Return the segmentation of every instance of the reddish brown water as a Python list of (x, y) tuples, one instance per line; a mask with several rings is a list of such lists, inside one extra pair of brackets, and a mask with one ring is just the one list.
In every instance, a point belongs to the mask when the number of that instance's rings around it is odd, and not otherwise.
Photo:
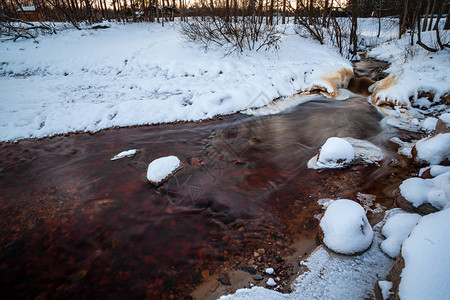
[[(312, 217), (321, 211), (316, 200), (325, 197), (349, 197), (354, 199), (357, 192), (374, 192), (385, 205), (392, 203), (382, 190), (392, 171), (386, 164), (395, 156), (393, 147), (385, 142), (388, 137), (396, 134), (395, 130), (383, 131), (379, 125), (380, 115), (363, 99), (354, 99), (343, 102), (319, 101), (304, 104), (285, 114), (255, 118), (237, 114), (218, 121), (107, 130), (94, 134), (79, 134), (5, 145), (0, 149), (0, 299), (68, 299), (135, 299), (182, 298), (190, 293), (194, 287), (226, 266), (243, 266), (257, 248), (264, 248), (270, 261), (276, 255), (286, 255), (294, 238), (316, 231), (317, 220)], [(386, 149), (388, 156), (381, 166), (356, 166), (350, 169), (320, 172), (306, 169), (306, 163), (330, 136), (351, 137), (370, 140)], [(155, 188), (146, 181), (146, 168), (153, 159), (169, 155), (177, 155), (185, 167), (161, 187)], [(111, 161), (112, 157), (122, 151), (134, 148), (139, 151), (134, 157)]]

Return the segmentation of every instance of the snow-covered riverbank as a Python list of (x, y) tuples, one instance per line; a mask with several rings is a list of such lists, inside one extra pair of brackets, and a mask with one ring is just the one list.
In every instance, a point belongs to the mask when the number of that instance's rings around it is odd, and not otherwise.
[(289, 96), (313, 86), (327, 84), (322, 79), (335, 73), (344, 68), (351, 70), (351, 64), (334, 50), (300, 37), (289, 26), (278, 51), (248, 51), (239, 56), (233, 55), (227, 56), (215, 51), (205, 52), (183, 41), (177, 31), (177, 25), (162, 27), (158, 24), (110, 24), (111, 28), (100, 30), (66, 30), (56, 35), (39, 37), (36, 42), (29, 40), (2, 42), (0, 50), (0, 141), (34, 137), (41, 137), (75, 131), (94, 131), (116, 126), (125, 126), (210, 118), (220, 114), (228, 114), (252, 107), (260, 107), (281, 96)]

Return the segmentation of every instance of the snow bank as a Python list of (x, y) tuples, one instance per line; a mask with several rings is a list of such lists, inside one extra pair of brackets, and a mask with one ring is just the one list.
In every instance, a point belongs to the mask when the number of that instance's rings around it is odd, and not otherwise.
[(136, 149), (133, 149), (129, 150), (121, 152), (113, 157), (113, 158), (110, 159), (112, 160), (116, 160), (121, 159), (126, 157), (130, 157), (136, 154), (137, 150)]
[(364, 251), (370, 247), (373, 237), (373, 231), (368, 221), (363, 208), (357, 203), (350, 200), (343, 199), (341, 200), (337, 200), (331, 203), (325, 212), (323, 217), (320, 222), (320, 227), (323, 232), (323, 241), (326, 246), (332, 250), (338, 253), (350, 255), (356, 253)]
[(404, 241), (402, 249), (402, 255), (405, 262), (405, 266), (402, 272), (399, 288), (399, 297), (402, 299), (448, 299), (450, 292), (450, 286), (449, 282), (450, 274), (450, 208), (446, 210), (428, 215), (423, 217), (412, 232), (409, 238)]
[[(450, 90), (450, 56), (447, 49), (433, 53), (428, 52), (424, 49), (417, 45), (409, 46), (410, 38), (408, 35), (404, 35), (400, 40), (394, 40), (377, 47), (371, 50), (368, 55), (374, 58), (392, 63), (387, 72), (391, 74), (385, 79), (376, 83), (373, 87), (372, 103), (376, 105), (381, 105), (385, 104), (409, 107), (410, 105), (409, 97), (413, 96), (415, 101), (417, 99), (420, 91), (431, 92), (435, 95), (433, 102), (438, 102), (440, 97)], [(424, 32), (422, 35), (422, 41), (426, 44), (433, 45), (434, 41), (435, 32)], [(449, 34), (449, 31), (442, 31), (443, 36)]]
[(436, 208), (440, 210), (444, 209), (446, 207), (450, 206), (450, 171), (448, 171), (432, 179), (410, 178), (405, 180), (399, 187), (401, 195), (416, 208), (426, 203), (429, 203)]
[(415, 148), (417, 152), (417, 157), (416, 159), (427, 162), (431, 164), (438, 164), (450, 156), (450, 133), (446, 133), (442, 134), (438, 134), (438, 135), (420, 140), (416, 143)]
[(161, 184), (164, 181), (175, 172), (182, 167), (180, 160), (175, 156), (166, 156), (168, 157), (163, 157), (156, 159), (149, 164), (147, 171), (147, 178), (150, 183), (157, 185)]
[(187, 120), (194, 121), (266, 105), (276, 98), (290, 96), (301, 90), (308, 90), (317, 85), (331, 95), (335, 94), (338, 86), (351, 73), (352, 65), (335, 51), (294, 34), (286, 34), (281, 42), (279, 51), (247, 51), (239, 56), (233, 55), (225, 56), (219, 52), (205, 52), (181, 40), (177, 30), (178, 25), (162, 27), (158, 24), (139, 23), (135, 24), (110, 24), (111, 28), (103, 30), (65, 30), (56, 35), (38, 37), (35, 44), (31, 39), (14, 42), (3, 42), (0, 50), (0, 140), (15, 140), (23, 138), (40, 137), (75, 131), (97, 131), (105, 128)]
[(392, 258), (395, 258), (399, 254), (401, 246), (403, 242), (409, 235), (419, 220), (420, 220), (421, 216), (417, 214), (399, 213), (389, 218), (385, 224), (382, 229), (382, 233), (386, 238), (380, 245), (381, 250)]

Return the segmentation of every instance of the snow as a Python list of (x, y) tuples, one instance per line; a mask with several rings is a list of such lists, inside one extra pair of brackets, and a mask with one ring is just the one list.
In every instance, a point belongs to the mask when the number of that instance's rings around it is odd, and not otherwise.
[(112, 160), (116, 160), (135, 155), (137, 151), (136, 149), (131, 149), (129, 150), (128, 150), (121, 152), (113, 157), (113, 158), (110, 159)]
[(441, 210), (450, 205), (450, 170), (431, 179), (411, 178), (405, 180), (399, 187), (401, 195), (415, 207), (418, 207), (426, 203), (429, 203), (437, 209)]
[(17, 11), (21, 11), (28, 12), (36, 11), (35, 6), (24, 6), (22, 7), (17, 9)]
[[(417, 99), (420, 91), (431, 92), (435, 94), (434, 102), (439, 101), (440, 96), (450, 91), (450, 74), (448, 71), (450, 68), (450, 56), (448, 50), (442, 50), (435, 53), (430, 53), (418, 45), (410, 46), (410, 35), (404, 35), (399, 41), (397, 39), (374, 48), (368, 53), (369, 56), (377, 59), (390, 62), (391, 66), (386, 70), (391, 76), (377, 83), (371, 100), (378, 105), (386, 103), (408, 107), (410, 106), (409, 96), (413, 96), (414, 100)], [(422, 41), (426, 44), (431, 45), (435, 45), (435, 32), (422, 32)], [(449, 31), (441, 31), (442, 36), (447, 36)]]
[(272, 268), (267, 268), (265, 271), (266, 273), (270, 275), (274, 274), (274, 269)]
[(423, 217), (412, 232), (409, 238), (404, 241), (402, 249), (402, 255), (405, 262), (405, 266), (402, 272), (399, 288), (399, 297), (402, 299), (447, 299), (450, 294), (450, 286), (449, 282), (450, 274), (450, 208), (446, 210), (428, 215)]
[(350, 255), (356, 253), (364, 251), (371, 246), (373, 235), (373, 231), (368, 221), (363, 208), (356, 202), (345, 199), (340, 199), (331, 203), (326, 210), (323, 217), (319, 223), (324, 235), (323, 241), (326, 246), (337, 253)]
[(240, 55), (234, 54), (226, 56), (219, 51), (204, 52), (196, 46), (183, 41), (177, 31), (179, 24), (163, 27), (159, 24), (138, 23), (125, 25), (109, 23), (110, 29), (100, 30), (82, 30), (68, 29), (57, 34), (37, 37), (37, 44), (32, 40), (4, 41), (0, 50), (0, 141), (49, 136), (69, 132), (84, 131), (96, 131), (117, 126), (128, 126), (185, 120), (194, 121), (266, 105), (274, 99), (293, 95), (300, 91), (306, 91), (317, 85), (331, 93), (336, 93), (337, 85), (348, 79), (352, 69), (350, 62), (339, 55), (337, 51), (303, 38), (292, 32), (292, 24), (288, 25), (278, 51), (246, 51)]
[(261, 287), (245, 288), (237, 290), (235, 294), (223, 296), (219, 300), (264, 300), (268, 299), (275, 300), (297, 300), (328, 299), (332, 300), (349, 299), (374, 299), (375, 297), (373, 290), (375, 284), (381, 279), (385, 278), (393, 265), (394, 261), (383, 254), (379, 248), (381, 237), (379, 231), (383, 223), (382, 222), (374, 226), (375, 235), (372, 246), (363, 254), (351, 257), (336, 255), (322, 246), (318, 247), (308, 258), (306, 261), (301, 261), (300, 265), (304, 266), (308, 269), (296, 279), (294, 285), (294, 291), (290, 294), (284, 294), (268, 289)]
[(312, 167), (316, 169), (323, 168), (341, 168), (346, 166), (354, 160), (355, 154), (354, 150), (352, 146), (349, 142), (342, 138), (334, 137), (330, 137), (321, 148), (318, 158), (314, 157), (309, 163), (308, 161), (308, 167)]
[(319, 154), (310, 159), (307, 164), (308, 168), (316, 169), (329, 168), (341, 168), (347, 166), (353, 161), (358, 159), (366, 163), (376, 163), (380, 161), (384, 158), (384, 152), (380, 148), (368, 141), (356, 139), (348, 137), (344, 138), (339, 138), (333, 137), (328, 139), (321, 149)]
[(438, 119), (433, 117), (427, 117), (426, 119), (422, 121), (421, 126), (424, 130), (429, 131), (434, 131), (436, 127), (436, 125), (438, 121)]
[(421, 217), (420, 215), (416, 214), (403, 213), (399, 213), (389, 218), (385, 224), (382, 229), (382, 233), (386, 238), (380, 245), (381, 250), (392, 258), (395, 258), (399, 254), (401, 246), (403, 242), (409, 235)]
[(267, 281), (267, 285), (271, 286), (275, 286), (276, 284), (275, 280), (273, 278), (269, 278)]
[(382, 295), (383, 299), (384, 300), (388, 300), (392, 292), (390, 292), (390, 288), (391, 289), (393, 285), (392, 282), (388, 281), (379, 281), (378, 284), (381, 290)]
[(148, 181), (155, 184), (159, 184), (169, 177), (173, 173), (180, 168), (181, 164), (180, 160), (175, 156), (166, 156), (168, 157), (163, 157), (156, 159), (149, 164), (147, 171), (147, 177)]
[(401, 140), (397, 137), (393, 137), (388, 140), (400, 146), (398, 150), (398, 153), (405, 156), (410, 157), (412, 157), (411, 151), (415, 143), (405, 142)]
[(435, 177), (442, 174), (447, 172), (450, 171), (450, 166), (433, 165), (431, 166), (420, 169), (419, 174), (419, 176), (423, 176), (422, 175), (426, 170), (430, 170), (430, 175), (434, 177)]
[(450, 125), (450, 113), (444, 113), (440, 115), (439, 119), (445, 123), (446, 123), (446, 126), (449, 127)]
[(423, 139), (418, 141), (415, 146), (417, 151), (417, 158), (420, 160), (425, 161), (431, 164), (438, 164), (450, 156), (450, 133), (443, 133), (432, 137)]

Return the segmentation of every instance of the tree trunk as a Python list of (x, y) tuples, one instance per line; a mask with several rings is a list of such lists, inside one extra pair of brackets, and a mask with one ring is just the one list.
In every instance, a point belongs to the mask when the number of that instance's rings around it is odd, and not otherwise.
[(379, 0), (378, 9), (378, 29), (377, 38), (379, 38), (381, 33), (381, 9), (383, 4), (382, 0)]
[(353, 0), (351, 5), (352, 7), (352, 18), (351, 39), (350, 43), (353, 45), (352, 53), (354, 57), (357, 53), (357, 34), (358, 8), (358, 2), (357, 0)]
[(431, 8), (430, 18), (428, 26), (428, 31), (431, 31), (433, 22), (434, 15), (436, 7), (437, 1), (438, 0), (434, 0), (433, 3), (432, 10)]
[(401, 21), (399, 22), (400, 26), (399, 35), (399, 37), (400, 39), (402, 35), (405, 34), (406, 30), (406, 25), (408, 13), (409, 0), (405, 0), (405, 3), (403, 9), (404, 9), (403, 13), (403, 17)]
[[(424, 19), (422, 27), (420, 30), (422, 31), (426, 31), (427, 26), (428, 22), (428, 16), (430, 8), (431, 3), (430, 0), (427, 0), (427, 4), (426, 11), (424, 17)], [(419, 34), (420, 36), (420, 33)]]

